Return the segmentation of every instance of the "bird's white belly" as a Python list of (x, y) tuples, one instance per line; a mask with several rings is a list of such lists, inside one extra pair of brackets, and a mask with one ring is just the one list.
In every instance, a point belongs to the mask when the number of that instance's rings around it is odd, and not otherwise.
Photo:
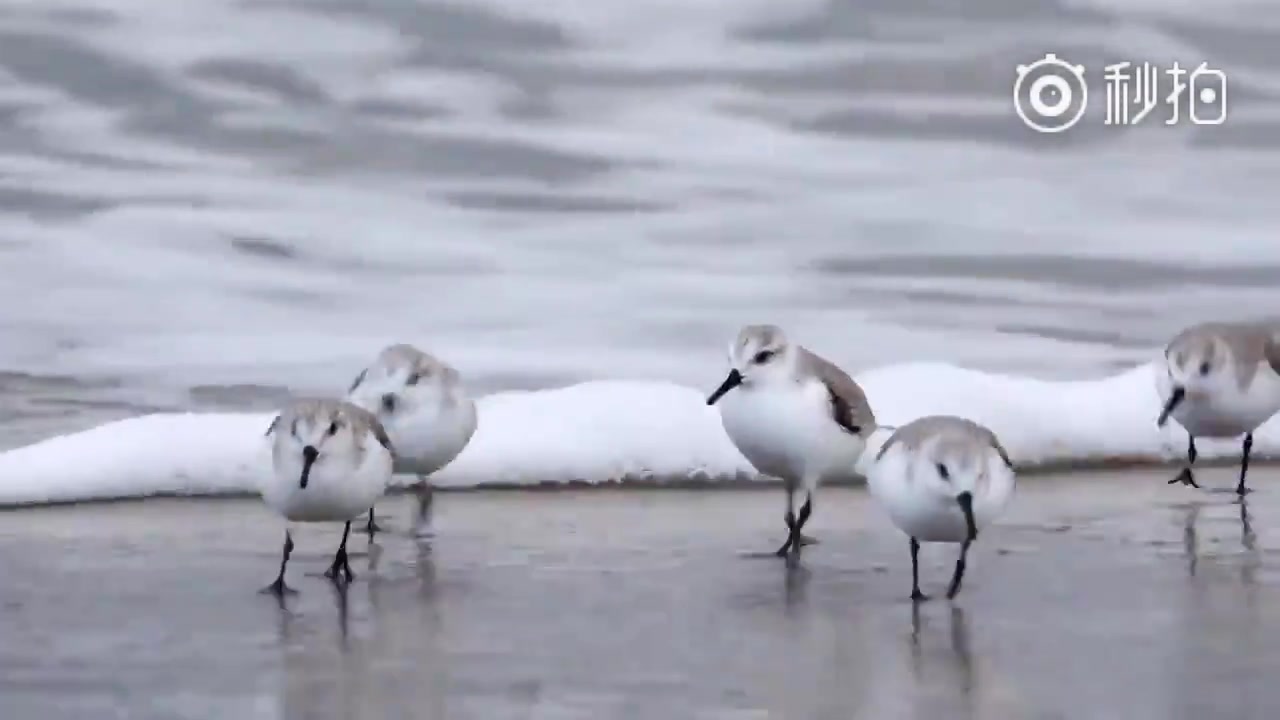
[[(963, 511), (954, 499), (928, 490), (923, 484), (908, 477), (908, 473), (913, 471), (908, 453), (902, 447), (893, 447), (868, 470), (868, 486), (872, 495), (885, 509), (893, 523), (906, 534), (923, 542), (962, 542), (969, 534)], [(1012, 495), (1014, 482), (1013, 472), (1002, 464), (990, 467), (990, 479), (986, 491), (975, 497), (973, 511), (976, 526), (980, 529), (987, 525), (1004, 510)]]
[[(1256, 429), (1280, 410), (1280, 376), (1263, 369), (1253, 380), (1247, 391), (1242, 391), (1234, 384), (1223, 390), (1212, 393), (1189, 391), (1186, 397), (1171, 414), (1174, 420), (1193, 436), (1225, 438), (1236, 437)], [(1160, 386), (1162, 401), (1168, 398), (1172, 384), (1166, 379)]]
[(967, 528), (962, 511), (956, 503), (935, 506), (929, 510), (922, 508), (902, 509), (900, 521), (894, 519), (906, 533), (922, 542), (946, 542), (955, 543), (962, 542), (967, 536)]
[(726, 432), (742, 454), (760, 472), (795, 484), (803, 481), (816, 483), (828, 477), (853, 475), (855, 466), (864, 446), (862, 438), (842, 430), (830, 416), (825, 396), (802, 387), (784, 390), (738, 388), (722, 398), (721, 417)]
[(475, 407), (470, 401), (455, 405), (416, 411), (393, 417), (384, 423), (386, 429), (396, 453), (395, 472), (427, 475), (437, 471), (457, 457), (469, 442), (477, 427)]
[(263, 486), (262, 495), (265, 503), (288, 520), (298, 522), (347, 521), (369, 509), (385, 491), (390, 474), (390, 457), (385, 453), (371, 453), (362, 465), (354, 469), (331, 463), (322, 455), (311, 468), (306, 489), (300, 486), (302, 459), (291, 455), (276, 459), (274, 476)]

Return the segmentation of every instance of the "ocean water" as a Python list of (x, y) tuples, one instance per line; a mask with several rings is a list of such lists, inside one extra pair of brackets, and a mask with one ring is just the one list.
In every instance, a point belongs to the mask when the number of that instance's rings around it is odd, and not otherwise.
[[(1280, 262), (1280, 132), (1280, 9), (1244, 2), (1114, 0), (1109, 2), (720, 0), (206, 1), (179, 5), (140, 1), (12, 1), (0, 6), (0, 447), (11, 447), (149, 412), (204, 410), (266, 412), (290, 394), (338, 393), (385, 342), (412, 341), (455, 364), (478, 393), (551, 388), (600, 379), (660, 381), (710, 389), (722, 378), (725, 343), (743, 322), (772, 322), (853, 372), (931, 362), (1052, 380), (1105, 378), (1143, 361), (1180, 325), (1207, 317), (1275, 314)], [(1104, 126), (1100, 67), (1116, 60), (1219, 67), (1229, 78), (1229, 117), (1223, 125)], [(1049, 52), (1088, 66), (1092, 103), (1080, 125), (1056, 136), (1030, 132), (1012, 110), (1013, 69)]]

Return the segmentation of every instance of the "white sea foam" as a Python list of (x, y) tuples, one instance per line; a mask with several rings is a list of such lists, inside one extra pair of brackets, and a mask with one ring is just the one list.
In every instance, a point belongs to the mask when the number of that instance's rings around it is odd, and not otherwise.
[[(480, 425), (468, 449), (435, 477), (441, 486), (466, 487), (500, 484), (590, 483), (697, 480), (715, 481), (758, 477), (724, 434), (716, 410), (705, 405), (705, 390), (665, 382), (616, 380), (583, 383), (559, 389), (494, 394), (479, 400)], [(942, 364), (925, 363), (890, 366), (867, 371), (859, 376), (883, 424), (899, 425), (926, 414), (946, 413), (967, 416), (995, 430), (1022, 469), (1067, 463), (1104, 463), (1108, 461), (1170, 461), (1183, 456), (1186, 435), (1172, 424), (1160, 431), (1153, 422), (1159, 410), (1150, 364), (1102, 379), (1061, 382), (993, 374)], [(272, 415), (256, 413), (212, 413), (208, 414), (155, 414), (106, 424), (84, 432), (57, 437), (0, 454), (0, 505), (146, 496), (160, 494), (211, 495), (254, 492), (269, 466), (264, 434)], [(1280, 454), (1280, 421), (1272, 420), (1255, 434), (1255, 453), (1258, 458)], [(1240, 451), (1237, 441), (1203, 441), (1199, 445), (1203, 458), (1233, 457)], [(881, 431), (869, 445), (872, 453), (888, 434)]]

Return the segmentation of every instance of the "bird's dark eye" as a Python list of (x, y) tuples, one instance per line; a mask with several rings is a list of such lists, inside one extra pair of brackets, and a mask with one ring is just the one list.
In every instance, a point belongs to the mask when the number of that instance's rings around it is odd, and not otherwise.
[(940, 463), (936, 465), (938, 472), (942, 479), (946, 480), (950, 479), (949, 471), (947, 467), (943, 464)]
[(1200, 364), (1199, 371), (1200, 375), (1205, 376), (1209, 373), (1210, 369), (1210, 365), (1207, 361)]
[(332, 436), (336, 434), (338, 430), (338, 423), (335, 421), (330, 424), (328, 431), (328, 435)]
[(410, 386), (414, 386), (418, 384), (422, 377), (422, 373), (416, 373), (416, 372), (408, 376), (406, 384)]
[(754, 356), (753, 361), (756, 364), (763, 364), (768, 362), (775, 356), (775, 352), (771, 350), (765, 350), (759, 352)]

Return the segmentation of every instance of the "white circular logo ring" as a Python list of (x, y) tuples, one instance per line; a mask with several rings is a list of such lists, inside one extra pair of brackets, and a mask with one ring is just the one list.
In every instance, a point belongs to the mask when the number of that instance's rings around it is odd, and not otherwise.
[[(1068, 63), (1049, 52), (1042, 58), (1028, 65), (1017, 65), (1016, 70), (1017, 75), (1013, 88), (1014, 111), (1027, 127), (1042, 133), (1059, 133), (1071, 128), (1083, 118), (1088, 102), (1088, 89), (1084, 76), (1084, 67)], [(1024, 100), (1023, 86), (1029, 76), (1033, 76)], [(1073, 113), (1070, 108), (1078, 95), (1079, 100)]]

